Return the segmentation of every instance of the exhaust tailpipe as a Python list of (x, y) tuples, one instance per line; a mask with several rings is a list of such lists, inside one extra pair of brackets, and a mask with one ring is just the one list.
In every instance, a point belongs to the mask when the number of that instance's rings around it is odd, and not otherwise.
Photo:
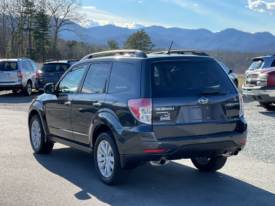
[(237, 149), (233, 154), (233, 155), (237, 156), (239, 152)]
[(162, 166), (167, 164), (171, 161), (169, 160), (168, 160), (164, 157), (162, 158), (158, 161), (150, 161), (151, 165), (156, 166)]

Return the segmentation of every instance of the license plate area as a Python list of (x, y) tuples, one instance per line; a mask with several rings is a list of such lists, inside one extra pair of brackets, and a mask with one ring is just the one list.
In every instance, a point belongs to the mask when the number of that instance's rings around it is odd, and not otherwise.
[(6, 79), (10, 77), (10, 75), (8, 74), (0, 74), (0, 79)]
[(177, 123), (186, 123), (205, 122), (215, 120), (220, 120), (225, 119), (225, 115), (226, 116), (224, 112), (219, 104), (215, 104), (217, 105), (203, 105), (189, 106), (185, 106), (181, 107), (177, 120)]

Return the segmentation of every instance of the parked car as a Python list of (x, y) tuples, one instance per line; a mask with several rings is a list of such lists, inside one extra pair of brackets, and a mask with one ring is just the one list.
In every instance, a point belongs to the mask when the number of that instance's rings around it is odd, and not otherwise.
[(238, 89), (238, 78), (236, 74), (234, 73), (233, 72), (233, 71), (228, 69), (222, 62), (219, 62), (221, 66), (228, 75)]
[(242, 96), (214, 58), (208, 56), (155, 54), (147, 55), (141, 51), (131, 50), (123, 50), (119, 51), (111, 51), (89, 55), (66, 71), (57, 84), (46, 84), (44, 94), (34, 98), (30, 107), (28, 120), (31, 145), (35, 153), (50, 153), (56, 142), (76, 148), (94, 154), (94, 160), (95, 168), (101, 180), (106, 184), (118, 184), (124, 181), (131, 170), (144, 163), (160, 166), (166, 164), (171, 160), (186, 158), (191, 158), (193, 163), (199, 170), (207, 172), (219, 170), (224, 166), (228, 157), (238, 154), (245, 146), (247, 138), (247, 124), (244, 118), (244, 108)]
[(12, 90), (14, 94), (20, 91), (25, 95), (30, 96), (32, 93), (32, 89), (35, 88), (35, 78), (36, 72), (39, 68), (36, 63), (29, 59), (25, 58), (21, 58), (17, 59), (0, 59), (0, 90)]
[[(249, 72), (248, 76), (248, 80), (242, 87), (243, 95), (249, 100), (254, 101), (258, 101), (260, 104), (262, 106), (268, 110), (275, 110), (275, 67), (271, 68), (269, 68), (263, 69), (259, 71)], [(253, 82), (249, 80), (251, 79), (249, 78), (253, 78)]]
[(77, 60), (49, 60), (45, 62), (41, 68), (37, 71), (36, 76), (35, 86), (36, 90), (38, 90), (40, 94), (44, 92), (44, 87), (47, 83), (51, 83), (56, 84), (64, 73), (73, 65), (79, 61)]
[(252, 63), (248, 70), (245, 71), (245, 79), (247, 84), (255, 84), (256, 82), (257, 76), (255, 72), (253, 75), (249, 75), (250, 72), (253, 71), (259, 72), (263, 69), (269, 68), (271, 67), (275, 67), (275, 53), (274, 55), (270, 55), (259, 57), (252, 58)]

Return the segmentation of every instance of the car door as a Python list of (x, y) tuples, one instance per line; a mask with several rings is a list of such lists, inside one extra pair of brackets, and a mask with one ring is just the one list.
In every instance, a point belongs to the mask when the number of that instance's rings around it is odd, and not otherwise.
[(73, 140), (74, 138), (72, 133), (71, 114), (71, 102), (76, 95), (78, 91), (81, 80), (86, 69), (88, 64), (84, 65), (78, 65), (74, 67), (68, 72), (66, 74), (59, 83), (56, 88), (56, 94), (52, 94), (52, 99), (45, 102), (46, 117), (49, 129), (52, 135)]
[(88, 71), (84, 81), (83, 86), (79, 94), (76, 95), (72, 101), (72, 124), (74, 139), (79, 142), (86, 144), (89, 144), (88, 136), (91, 129), (93, 125), (93, 121), (99, 110), (104, 107), (104, 103), (106, 95), (106, 90), (112, 65), (112, 63), (108, 62), (103, 62), (99, 63), (95, 63), (91, 65)]

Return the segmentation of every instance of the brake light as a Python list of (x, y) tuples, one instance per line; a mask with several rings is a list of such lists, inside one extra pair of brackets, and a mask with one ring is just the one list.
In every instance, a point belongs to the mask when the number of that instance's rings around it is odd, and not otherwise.
[(35, 77), (38, 77), (39, 75), (39, 73), (37, 71)]
[(155, 150), (144, 150), (144, 152), (149, 153), (162, 153), (166, 151), (166, 149), (157, 149)]
[(243, 99), (241, 94), (240, 93), (238, 94), (239, 98), (239, 102), (240, 108), (239, 113), (239, 117), (242, 117), (244, 114), (244, 104)]
[(133, 100), (129, 100), (128, 103), (130, 109), (132, 113), (138, 121), (148, 124), (151, 124), (152, 120), (152, 108), (151, 99), (135, 99)]
[(23, 71), (18, 71), (17, 74), (18, 78), (21, 79), (23, 78)]

